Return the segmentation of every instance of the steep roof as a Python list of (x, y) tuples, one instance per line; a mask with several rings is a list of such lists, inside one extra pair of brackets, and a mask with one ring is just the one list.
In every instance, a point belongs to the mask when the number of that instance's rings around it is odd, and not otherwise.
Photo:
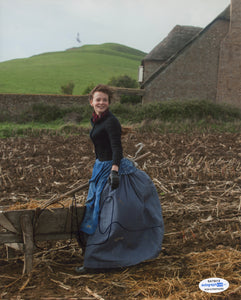
[(179, 50), (192, 38), (201, 31), (202, 28), (198, 27), (190, 26), (186, 26), (176, 25), (168, 35), (168, 36), (161, 41), (158, 45), (154, 47), (152, 51), (143, 59), (144, 61), (149, 60), (166, 60), (171, 56), (177, 52)]
[(211, 23), (211, 24), (218, 19), (222, 19), (228, 21), (230, 21), (230, 4), (226, 9), (215, 18)]
[(182, 53), (198, 39), (201, 35), (205, 34), (208, 29), (218, 20), (224, 20), (229, 22), (230, 20), (230, 5), (221, 13), (210, 23), (202, 30), (198, 33), (192, 38), (181, 48), (166, 60), (161, 66), (142, 83), (141, 88), (144, 88), (146, 84), (147, 84), (157, 77), (161, 72), (165, 69)]

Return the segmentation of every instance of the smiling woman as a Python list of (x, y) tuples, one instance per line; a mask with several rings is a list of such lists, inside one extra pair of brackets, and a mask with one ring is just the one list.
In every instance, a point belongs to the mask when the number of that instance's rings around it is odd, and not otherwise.
[(164, 230), (161, 207), (157, 192), (154, 185), (148, 175), (144, 172), (136, 168), (133, 162), (123, 157), (121, 138), (121, 126), (118, 120), (109, 110), (109, 105), (111, 101), (112, 93), (109, 87), (104, 85), (98, 85), (90, 92), (90, 104), (94, 109), (93, 115), (91, 120), (92, 128), (90, 135), (95, 148), (96, 159), (93, 170), (92, 176), (89, 182), (89, 190), (86, 202), (85, 216), (81, 224), (79, 238), (80, 244), (85, 252), (84, 259), (84, 266), (75, 268), (78, 273), (84, 273), (89, 271), (127, 267), (158, 256), (161, 250)]
[(104, 113), (108, 108), (110, 103), (109, 102), (108, 95), (102, 92), (98, 92), (98, 91), (94, 93), (93, 97), (90, 101), (91, 106), (93, 107), (96, 114), (100, 117), (102, 113)]
[[(112, 171), (118, 172), (120, 161), (122, 157), (121, 134), (121, 127), (118, 120), (112, 115), (115, 118), (109, 118), (110, 121), (102, 123), (106, 127), (100, 126), (98, 130), (93, 130), (97, 127), (93, 125), (93, 129), (91, 133), (91, 137), (93, 142), (95, 146), (96, 155), (99, 159), (104, 160), (113, 160)], [(112, 96), (112, 92), (108, 86), (102, 85), (98, 85), (91, 91), (90, 96), (90, 104), (94, 109), (92, 121), (95, 125), (97, 122), (112, 113), (109, 112), (109, 106), (111, 102)], [(103, 130), (104, 128), (107, 132), (107, 135), (103, 134)], [(113, 172), (112, 176), (116, 175)], [(99, 136), (97, 139), (97, 134)], [(100, 134), (101, 129), (102, 133)]]

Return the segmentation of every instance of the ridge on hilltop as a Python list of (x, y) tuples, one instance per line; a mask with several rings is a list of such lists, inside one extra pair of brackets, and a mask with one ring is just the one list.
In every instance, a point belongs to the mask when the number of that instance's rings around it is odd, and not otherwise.
[(82, 93), (87, 86), (91, 84), (106, 83), (114, 76), (127, 75), (137, 80), (139, 66), (146, 53), (141, 51), (124, 45), (113, 43), (106, 43), (98, 45), (85, 45), (68, 49), (64, 51), (56, 52), (49, 52), (40, 54), (27, 58), (10, 60), (0, 63), (0, 93), (15, 93), (38, 94), (61, 94), (61, 86), (71, 81), (75, 84), (73, 94), (77, 95)]

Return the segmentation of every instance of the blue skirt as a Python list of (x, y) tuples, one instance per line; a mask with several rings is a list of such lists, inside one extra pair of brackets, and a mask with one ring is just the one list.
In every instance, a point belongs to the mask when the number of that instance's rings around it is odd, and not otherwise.
[(116, 268), (134, 265), (146, 260), (152, 259), (157, 257), (161, 250), (164, 231), (164, 226), (160, 201), (154, 185), (149, 176), (144, 172), (136, 168), (130, 160), (123, 158), (121, 162), (119, 170), (120, 178), (120, 185), (116, 190), (112, 190), (108, 182), (108, 177), (112, 166), (112, 162), (101, 162), (97, 160), (94, 167), (87, 199), (85, 216), (80, 229), (88, 234), (88, 236), (84, 259), (84, 267), (89, 268)]

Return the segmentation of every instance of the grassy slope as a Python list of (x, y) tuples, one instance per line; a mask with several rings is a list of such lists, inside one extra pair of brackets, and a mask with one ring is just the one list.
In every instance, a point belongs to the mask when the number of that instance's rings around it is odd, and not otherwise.
[(75, 82), (74, 94), (82, 94), (82, 92), (90, 83), (107, 83), (112, 76), (124, 75), (128, 75), (137, 80), (138, 67), (145, 54), (138, 50), (117, 44), (108, 43), (100, 45), (87, 45), (77, 48), (70, 49), (62, 52), (54, 52), (41, 54), (25, 59), (18, 59), (0, 63), (0, 93), (33, 93), (60, 94), (60, 86), (71, 81)]

